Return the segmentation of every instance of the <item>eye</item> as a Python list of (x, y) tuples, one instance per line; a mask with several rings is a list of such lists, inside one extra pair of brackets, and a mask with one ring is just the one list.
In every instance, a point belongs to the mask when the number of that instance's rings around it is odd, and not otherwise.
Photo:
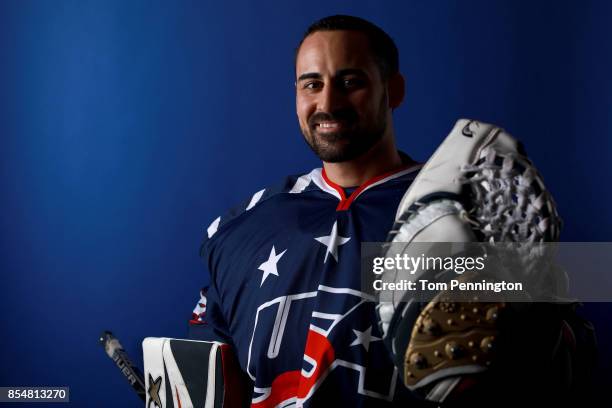
[(347, 89), (357, 88), (363, 86), (364, 82), (362, 79), (355, 77), (348, 77), (342, 79), (341, 83), (344, 88)]
[(312, 90), (319, 89), (322, 85), (320, 81), (307, 81), (309, 82), (305, 82), (302, 87), (303, 89)]

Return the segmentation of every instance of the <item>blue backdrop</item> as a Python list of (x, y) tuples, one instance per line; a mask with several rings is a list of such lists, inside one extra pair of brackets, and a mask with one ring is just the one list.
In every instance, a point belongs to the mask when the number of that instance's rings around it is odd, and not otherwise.
[[(399, 147), (420, 160), (426, 160), (460, 116), (498, 123), (523, 140), (533, 160), (541, 170), (565, 220), (564, 241), (612, 241), (611, 191), (612, 77), (612, 3), (604, 1), (360, 1), (177, 1), (44, 1), (0, 0), (0, 5), (0, 318), (0, 385), (69, 385), (74, 406), (139, 406), (138, 400), (96, 343), (102, 329), (113, 329), (138, 364), (142, 362), (140, 342), (146, 336), (185, 337), (186, 324), (205, 278), (198, 256), (199, 242), (208, 223), (226, 209), (287, 174), (307, 171), (319, 164), (301, 139), (294, 110), (294, 49), (308, 23), (322, 16), (338, 13), (356, 14), (376, 22), (393, 36), (400, 48), (401, 68), (407, 79), (407, 98), (395, 115)], [(606, 320), (612, 306), (589, 304), (584, 311), (595, 322), (603, 349), (612, 339)], [(611, 383), (612, 353), (602, 349), (600, 384)]]

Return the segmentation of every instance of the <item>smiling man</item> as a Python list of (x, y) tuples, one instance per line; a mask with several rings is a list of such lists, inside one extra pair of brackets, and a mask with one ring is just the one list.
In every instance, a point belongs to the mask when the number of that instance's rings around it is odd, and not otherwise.
[(404, 164), (395, 146), (391, 111), (400, 105), (404, 96), (404, 80), (399, 71), (397, 50), (391, 38), (378, 28), (362, 20), (346, 17), (336, 16), (319, 21), (310, 27), (298, 49), (296, 57), (296, 108), (301, 130), (309, 146), (322, 161), (328, 177), (343, 187), (357, 186), (373, 177), (400, 167)]
[(399, 72), (397, 49), (391, 38), (379, 28), (365, 20), (348, 16), (331, 16), (318, 21), (309, 27), (296, 52), (296, 109), (300, 127), (306, 141), (322, 162), (322, 166), (304, 174), (288, 177), (278, 186), (257, 191), (240, 206), (217, 218), (209, 226), (200, 252), (210, 272), (210, 286), (203, 291), (191, 321), (192, 338), (221, 341), (230, 344), (236, 352), (241, 368), (251, 380), (250, 401), (253, 407), (297, 406), (391, 406), (409, 401), (411, 406), (420, 406), (400, 382), (377, 327), (373, 297), (361, 291), (360, 270), (360, 243), (366, 241), (384, 241), (393, 224), (396, 207), (421, 166), (396, 149), (392, 113), (403, 101), (405, 81)]

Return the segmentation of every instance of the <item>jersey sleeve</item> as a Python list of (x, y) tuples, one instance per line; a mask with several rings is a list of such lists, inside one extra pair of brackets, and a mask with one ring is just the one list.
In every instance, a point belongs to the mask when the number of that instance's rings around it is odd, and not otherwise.
[(223, 316), (219, 296), (213, 281), (209, 286), (202, 288), (200, 292), (200, 298), (193, 311), (191, 319), (189, 322), (189, 339), (196, 340), (213, 341), (217, 341), (229, 344), (232, 344), (231, 337), (225, 320)]

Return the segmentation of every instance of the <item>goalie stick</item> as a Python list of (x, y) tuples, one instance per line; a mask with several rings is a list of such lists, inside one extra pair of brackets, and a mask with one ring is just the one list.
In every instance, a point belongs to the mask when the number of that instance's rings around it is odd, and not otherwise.
[(115, 363), (116, 367), (121, 371), (139, 397), (144, 401), (146, 400), (146, 391), (144, 378), (140, 370), (133, 365), (126, 352), (116, 337), (109, 331), (104, 331), (101, 335), (99, 339), (100, 344), (103, 346), (106, 353)]

